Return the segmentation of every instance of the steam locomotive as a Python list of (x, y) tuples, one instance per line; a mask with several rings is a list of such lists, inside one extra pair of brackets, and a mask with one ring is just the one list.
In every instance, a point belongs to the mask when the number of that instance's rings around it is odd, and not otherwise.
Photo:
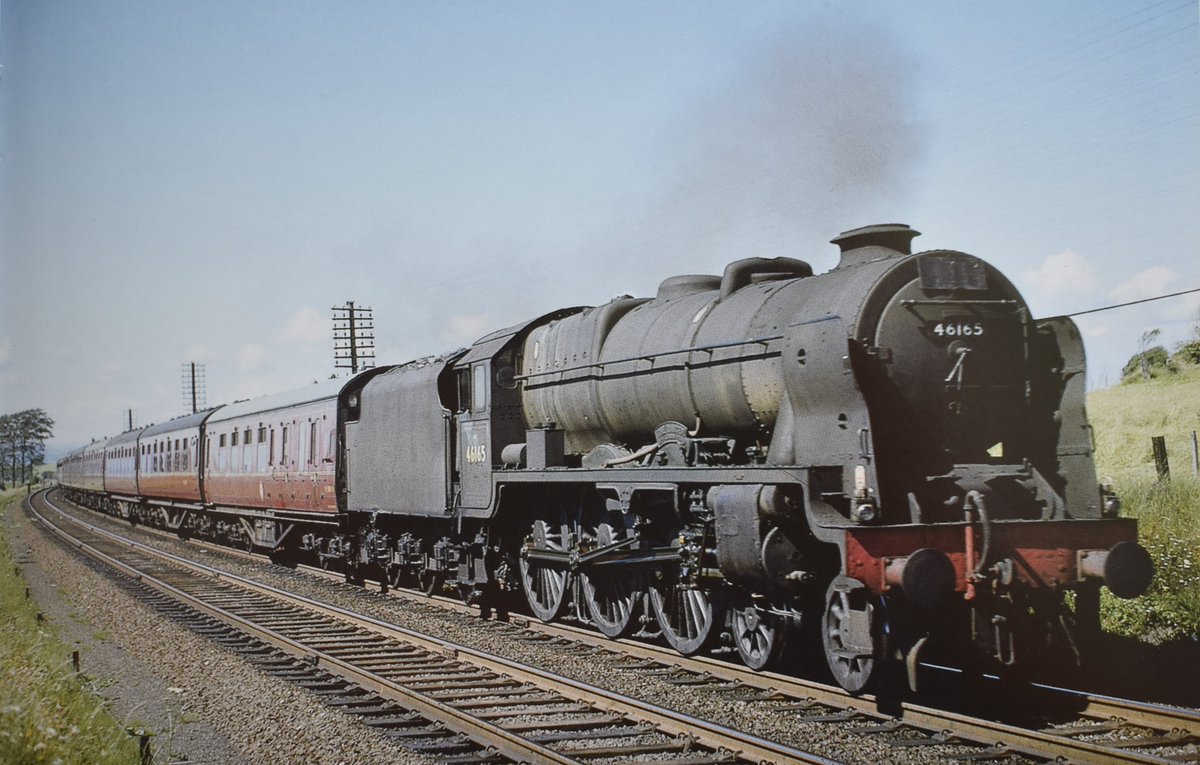
[(1005, 275), (976, 257), (952, 250), (910, 253), (915, 231), (904, 225), (876, 225), (838, 235), (840, 263), (820, 276), (801, 260), (755, 258), (733, 262), (722, 274), (669, 277), (651, 299), (618, 298), (597, 307), (563, 309), (487, 335), (463, 350), (187, 416), (88, 445), (60, 462), (62, 482), (79, 502), (143, 523), (343, 568), (349, 578), (458, 593), (469, 602), (492, 604), (517, 591), (540, 620), (575, 619), (611, 636), (657, 636), (685, 655), (731, 644), (747, 665), (764, 669), (815, 640), (838, 684), (861, 692), (898, 660), (936, 649), (1010, 668), (1073, 655), (1079, 634), (1098, 630), (1099, 588), (1129, 599), (1146, 591), (1154, 572), (1133, 520), (1116, 517), (1119, 502), (1097, 483), (1084, 400), (1084, 354), (1080, 334), (1068, 318), (1037, 321)]

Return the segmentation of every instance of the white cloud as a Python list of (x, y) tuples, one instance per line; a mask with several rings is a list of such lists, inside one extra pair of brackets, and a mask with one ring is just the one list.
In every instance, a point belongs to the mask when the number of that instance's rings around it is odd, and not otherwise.
[(310, 308), (303, 308), (291, 317), (281, 334), (282, 340), (305, 344), (332, 343), (332, 324), (330, 319), (322, 313)]
[(1038, 268), (1024, 272), (1024, 278), (1033, 288), (1046, 295), (1059, 295), (1084, 292), (1094, 289), (1097, 284), (1094, 268), (1086, 257), (1068, 248), (1062, 252), (1048, 256)]
[(11, 355), (13, 345), (11, 339), (5, 338), (0, 341), (0, 364), (6, 363)]
[(473, 342), (494, 328), (488, 314), (466, 315), (460, 315), (451, 316), (448, 325), (439, 333), (439, 340), (444, 343), (461, 345)]
[(1158, 296), (1168, 291), (1167, 287), (1175, 278), (1175, 274), (1171, 269), (1164, 266), (1154, 266), (1136, 274), (1110, 291), (1109, 296), (1119, 302), (1129, 302)]
[(260, 344), (254, 343), (250, 343), (241, 348), (238, 355), (239, 367), (242, 371), (250, 371), (259, 368), (266, 356), (266, 351)]
[(1183, 295), (1165, 302), (1163, 314), (1172, 321), (1200, 321), (1200, 293), (1194, 293), (1187, 295)]

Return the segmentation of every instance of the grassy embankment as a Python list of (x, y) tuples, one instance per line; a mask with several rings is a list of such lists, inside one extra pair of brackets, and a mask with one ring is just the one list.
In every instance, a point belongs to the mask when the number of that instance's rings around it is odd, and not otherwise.
[[(140, 761), (136, 743), (105, 709), (102, 700), (89, 691), (82, 679), (71, 670), (71, 649), (58, 640), (51, 629), (37, 619), (38, 608), (35, 602), (26, 598), (26, 583), (18, 573), (9, 541), (0, 534), (0, 717), (0, 762), (9, 765), (84, 765), (129, 765)], [(0, 494), (0, 514), (25, 496), (23, 487)]]
[[(1104, 591), (1103, 610), (1105, 629), (1157, 643), (1193, 639), (1200, 633), (1200, 479), (1192, 474), (1191, 431), (1200, 431), (1200, 367), (1192, 367), (1148, 381), (1124, 384), (1089, 394), (1087, 410), (1095, 431), (1097, 469), (1102, 481), (1112, 481), (1124, 505), (1123, 514), (1138, 519), (1142, 543), (1150, 551), (1156, 566), (1155, 582), (1146, 597), (1122, 602)], [(1152, 454), (1151, 437), (1165, 436), (1173, 479), (1159, 484)]]

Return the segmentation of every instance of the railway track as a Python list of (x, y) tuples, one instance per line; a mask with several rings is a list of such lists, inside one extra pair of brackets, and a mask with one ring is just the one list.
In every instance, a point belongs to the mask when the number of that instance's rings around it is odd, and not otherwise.
[(29, 506), (34, 518), (66, 543), (128, 577), (164, 611), (244, 655), (274, 674), (294, 681), (386, 732), (407, 748), (434, 754), (445, 762), (597, 763), (645, 760), (680, 765), (769, 762), (830, 763), (825, 758), (487, 654), (263, 585), (129, 540), (61, 512), (42, 494)]
[[(209, 614), (223, 624), (256, 621), (264, 634), (254, 638), (287, 656), (276, 664), (345, 707), (365, 709), (383, 725), (395, 725), (399, 738), (410, 725), (395, 709), (424, 714), (417, 731), (442, 726), (460, 750), (446, 749), (446, 757), (485, 762), (487, 756), (533, 761), (626, 761), (642, 755), (669, 762), (823, 762), (822, 758), (757, 739), (737, 740), (737, 733), (630, 699), (620, 702), (608, 692), (492, 657), (475, 657), (471, 649), (408, 633), (383, 623), (290, 595), (287, 609), (269, 600), (247, 606), (236, 605), (226, 587), (248, 588), (259, 598), (282, 597), (278, 591), (198, 565), (194, 574), (210, 587), (221, 586), (209, 608), (234, 616), (233, 621)], [(849, 696), (839, 689), (790, 676), (753, 672), (717, 660), (688, 658), (644, 643), (607, 640), (590, 631), (514, 618), (511, 622), (489, 624), (515, 641), (543, 642), (565, 652), (609, 663), (616, 671), (646, 673), (670, 683), (740, 703), (769, 705), (773, 712), (796, 723), (836, 725), (850, 735), (878, 737), (897, 749), (928, 748), (933, 757), (961, 761), (1045, 761), (1162, 763), (1200, 761), (1200, 717), (1184, 710), (1098, 697), (1076, 697), (1079, 718), (1054, 727), (1030, 729), (907, 703), (887, 714), (879, 712), (877, 698)], [(88, 534), (103, 534), (104, 541), (177, 566), (185, 563), (168, 554), (115, 540), (92, 526)], [(507, 736), (533, 738), (542, 750), (535, 755), (510, 749)], [(428, 597), (395, 590), (420, 608), (467, 608), (460, 604), (432, 603)], [(483, 709), (485, 727), (473, 733), (459, 714), (469, 717)], [(313, 615), (327, 610), (343, 621), (334, 628)], [(437, 704), (426, 708), (409, 694), (431, 697)], [(413, 738), (418, 747), (439, 752), (438, 744)], [(306, 677), (304, 670), (326, 672), (327, 678)], [(395, 705), (389, 712), (366, 693)], [(577, 759), (541, 759), (551, 754)], [(635, 733), (649, 738), (630, 740)]]

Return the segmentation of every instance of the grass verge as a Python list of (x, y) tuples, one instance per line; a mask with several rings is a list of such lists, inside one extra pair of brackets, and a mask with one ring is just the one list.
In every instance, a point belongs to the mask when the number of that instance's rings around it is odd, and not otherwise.
[[(1184, 366), (1176, 373), (1164, 374), (1148, 382), (1136, 381), (1089, 393), (1087, 405), (1095, 436), (1097, 470), (1102, 480), (1111, 480), (1124, 503), (1123, 515), (1138, 518), (1141, 542), (1150, 553), (1157, 569), (1154, 581), (1148, 594), (1130, 601), (1119, 600), (1102, 590), (1102, 620), (1107, 631), (1156, 643), (1200, 640), (1200, 479), (1192, 474), (1191, 433), (1200, 429), (1200, 366)], [(1158, 435), (1165, 438), (1172, 469), (1170, 482), (1158, 482), (1150, 440)]]
[[(101, 699), (89, 691), (82, 679), (71, 670), (70, 648), (61, 643), (46, 624), (37, 620), (37, 603), (26, 598), (26, 581), (16, 573), (16, 563), (8, 539), (0, 534), (0, 705), (0, 762), (12, 765), (131, 765), (140, 761), (137, 746), (118, 721), (108, 713)], [(0, 494), (0, 514), (26, 496), (21, 488)]]
[(1200, 481), (1188, 478), (1179, 478), (1163, 483), (1147, 480), (1130, 481), (1122, 489), (1121, 494), (1125, 507), (1124, 514), (1138, 519), (1141, 542), (1149, 552), (1156, 566), (1155, 578), (1147, 594), (1134, 600), (1121, 600), (1102, 589), (1102, 616), (1105, 629), (1116, 634), (1139, 638), (1157, 644), (1181, 640), (1197, 640), (1200, 632)]

